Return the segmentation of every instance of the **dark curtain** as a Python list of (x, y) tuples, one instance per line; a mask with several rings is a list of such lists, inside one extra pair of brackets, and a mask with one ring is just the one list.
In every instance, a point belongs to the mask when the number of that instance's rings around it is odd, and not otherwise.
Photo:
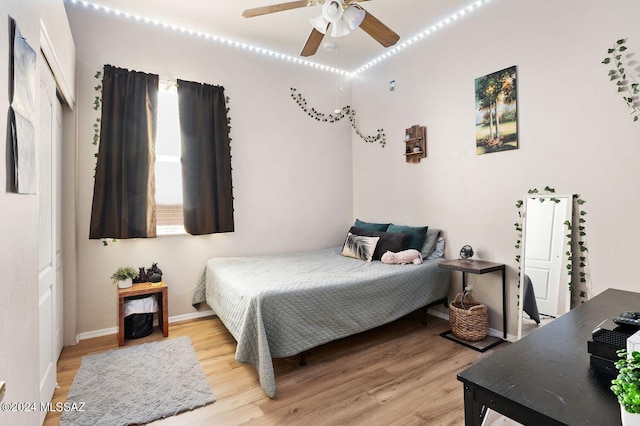
[(178, 93), (181, 134), (184, 224), (185, 230), (192, 235), (208, 234), (234, 231), (232, 183), (230, 146), (226, 104), (223, 87), (178, 80)]
[(102, 88), (102, 111), (99, 150), (96, 171), (90, 227), (90, 239), (111, 238), (125, 239), (156, 236), (155, 212), (155, 140), (157, 120), (158, 76), (105, 65)]

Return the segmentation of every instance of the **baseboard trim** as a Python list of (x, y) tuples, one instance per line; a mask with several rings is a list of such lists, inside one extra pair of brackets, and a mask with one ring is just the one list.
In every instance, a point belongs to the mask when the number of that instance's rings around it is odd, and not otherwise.
[(87, 332), (79, 333), (76, 338), (76, 342), (80, 343), (79, 342), (83, 340), (110, 335), (117, 334), (119, 328), (115, 327), (107, 328)]
[[(76, 344), (83, 340), (110, 335), (118, 334), (118, 327), (111, 327), (109, 328), (101, 329), (87, 332), (79, 333), (76, 337)], [(211, 310), (207, 310), (205, 311), (201, 311), (169, 317), (168, 321), (170, 324), (189, 320), (202, 318), (212, 316), (216, 314)]]
[(448, 313), (445, 313), (438, 310), (432, 309), (428, 309), (427, 312), (429, 314), (436, 317), (443, 319), (447, 321), (450, 319)]
[(168, 322), (171, 323), (175, 323), (190, 320), (202, 318), (212, 316), (216, 314), (211, 310), (207, 310), (205, 311), (201, 311), (169, 317)]

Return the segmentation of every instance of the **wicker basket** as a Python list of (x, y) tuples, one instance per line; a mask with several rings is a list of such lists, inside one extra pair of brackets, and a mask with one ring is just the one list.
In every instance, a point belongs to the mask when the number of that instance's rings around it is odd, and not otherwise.
[(482, 340), (487, 336), (489, 327), (488, 322), (488, 310), (485, 305), (471, 301), (461, 293), (458, 293), (453, 301), (450, 305), (450, 323), (453, 334), (458, 338), (469, 341), (478, 341)]

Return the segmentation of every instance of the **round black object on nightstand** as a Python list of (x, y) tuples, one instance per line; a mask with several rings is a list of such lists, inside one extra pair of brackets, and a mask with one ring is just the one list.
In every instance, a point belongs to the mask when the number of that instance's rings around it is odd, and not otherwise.
[(474, 254), (474, 251), (470, 245), (464, 245), (460, 251), (459, 259), (463, 260), (467, 260), (471, 261), (470, 257), (471, 258)]

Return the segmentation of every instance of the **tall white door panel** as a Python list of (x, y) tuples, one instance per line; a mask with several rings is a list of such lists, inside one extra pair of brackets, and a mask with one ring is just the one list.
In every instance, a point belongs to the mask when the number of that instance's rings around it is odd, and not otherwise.
[[(54, 78), (41, 54), (40, 60), (40, 131), (38, 144), (39, 202), (39, 255), (38, 259), (39, 271), (39, 358), (40, 400), (45, 402), (51, 400), (56, 384), (56, 365), (62, 342), (62, 282), (58, 281), (61, 274), (58, 264), (61, 256), (59, 234), (59, 171), (58, 146), (61, 142), (61, 120), (62, 108), (56, 96), (56, 86)], [(46, 413), (41, 412), (41, 422)]]

